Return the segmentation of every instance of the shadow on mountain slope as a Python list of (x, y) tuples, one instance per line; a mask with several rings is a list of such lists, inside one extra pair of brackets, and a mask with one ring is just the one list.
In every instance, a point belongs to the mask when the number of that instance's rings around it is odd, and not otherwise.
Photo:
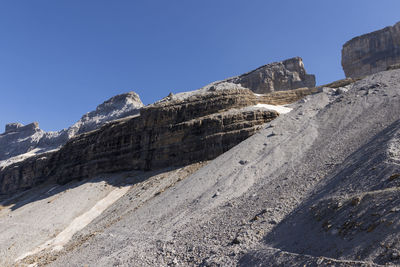
[(165, 169), (143, 172), (145, 171), (136, 171), (114, 174), (102, 174), (92, 178), (80, 180), (74, 180), (64, 185), (59, 184), (52, 182), (47, 183), (19, 193), (7, 198), (3, 195), (3, 200), (0, 204), (0, 210), (8, 208), (12, 211), (16, 210), (28, 204), (46, 199), (51, 198), (57, 195), (81, 186), (87, 183), (97, 184), (103, 182), (108, 185), (113, 187), (130, 186), (137, 184), (146, 180), (151, 177), (161, 174), (165, 172), (172, 171), (182, 167), (171, 167)]
[(400, 121), (398, 120), (377, 135), (365, 145), (351, 155), (330, 175), (317, 188), (314, 196), (308, 199), (270, 232), (264, 239), (266, 245), (275, 248), (292, 253), (304, 254), (318, 257), (321, 256), (340, 259), (372, 261), (379, 264), (392, 263), (400, 263), (400, 241), (397, 234), (400, 226), (400, 132)]

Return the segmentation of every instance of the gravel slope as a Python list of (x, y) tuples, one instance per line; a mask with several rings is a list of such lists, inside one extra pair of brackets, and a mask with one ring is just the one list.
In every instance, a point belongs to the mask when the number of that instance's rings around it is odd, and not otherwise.
[(115, 189), (114, 183), (119, 183), (123, 176), (119, 175), (110, 175), (106, 177), (108, 182), (104, 182), (104, 177), (97, 177), (93, 179), (70, 183), (66, 185), (62, 186), (51, 184), (38, 187), (7, 201), (2, 202), (0, 206), (0, 266), (14, 265), (14, 260), (33, 250), (47, 241), (55, 237), (63, 230), (77, 217), (89, 210), (99, 201), (105, 197)]
[[(52, 266), (139, 266), (194, 265), (211, 266), (217, 264), (225, 266), (240, 265), (261, 265), (266, 262), (287, 266), (306, 264), (315, 265), (362, 266), (385, 263), (396, 263), (395, 251), (390, 251), (390, 257), (382, 257), (376, 246), (375, 236), (379, 236), (383, 228), (377, 227), (370, 231), (358, 231), (353, 242), (347, 242), (345, 238), (326, 233), (321, 224), (315, 223), (318, 228), (307, 227), (310, 222), (309, 207), (319, 208), (323, 215), (329, 216), (327, 198), (343, 199), (345, 209), (334, 223), (334, 227), (343, 225), (351, 211), (347, 210), (354, 196), (378, 190), (388, 178), (369, 173), (370, 165), (360, 163), (372, 161), (392, 161), (392, 163), (379, 164), (379, 173), (393, 173), (398, 165), (398, 138), (385, 138), (390, 130), (397, 131), (400, 112), (400, 69), (376, 74), (340, 90), (327, 89), (291, 106), (291, 112), (281, 116), (258, 133), (193, 173), (179, 169), (165, 174), (161, 173), (134, 187), (116, 202), (105, 212), (74, 237), (69, 246), (58, 252), (45, 252), (27, 263), (48, 264)], [(392, 196), (379, 197), (372, 203), (389, 207), (383, 199), (397, 200), (396, 190), (384, 193)], [(369, 204), (360, 200), (356, 207), (359, 213), (369, 208)], [(397, 228), (392, 228), (387, 236), (395, 240), (399, 238)], [(376, 156), (375, 148), (386, 147), (376, 153), (382, 155), (389, 151), (391, 156)], [(163, 185), (163, 189), (155, 192), (153, 181)], [(343, 252), (334, 251), (332, 244), (336, 244)], [(343, 173), (348, 173), (350, 180), (343, 180)]]

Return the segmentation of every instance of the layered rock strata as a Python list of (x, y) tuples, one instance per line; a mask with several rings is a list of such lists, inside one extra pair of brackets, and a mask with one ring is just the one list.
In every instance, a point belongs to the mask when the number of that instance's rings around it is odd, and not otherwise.
[(82, 179), (100, 173), (130, 170), (147, 170), (213, 159), (255, 133), (263, 124), (272, 120), (279, 115), (276, 111), (254, 108), (259, 103), (281, 104), (295, 101), (313, 92), (313, 89), (300, 89), (273, 95), (257, 95), (246, 89), (227, 89), (208, 92), (182, 99), (161, 102), (142, 108), (139, 116), (122, 119), (110, 123), (97, 130), (82, 134), (72, 139), (58, 151), (29, 158), (23, 161), (6, 167), (0, 171), (0, 194), (7, 194), (39, 184), (51, 178), (59, 183), (66, 183), (74, 179)]
[(343, 45), (342, 52), (342, 64), (346, 77), (356, 78), (387, 70), (388, 67), (400, 63), (400, 22), (392, 26), (367, 34), (354, 38)]
[[(7, 165), (11, 162), (15, 162), (35, 154), (41, 154), (45, 152), (59, 148), (74, 136), (96, 129), (110, 121), (138, 114), (140, 108), (144, 106), (138, 95), (132, 91), (128, 93), (115, 96), (98, 106), (95, 110), (84, 115), (80, 120), (70, 127), (57, 132), (46, 132), (40, 129), (37, 124), (35, 130), (28, 133), (23, 125), (16, 123), (10, 124), (6, 126), (6, 132), (0, 135), (0, 167)], [(280, 62), (271, 63), (239, 76), (234, 77), (208, 85), (198, 91), (218, 90), (215, 88), (230, 89), (234, 87), (247, 88), (256, 93), (264, 94), (276, 91), (283, 91), (301, 88), (311, 88), (315, 87), (315, 76), (307, 74), (301, 58), (297, 57)], [(16, 134), (9, 129), (19, 130), (17, 132), (25, 132), (20, 134)], [(284, 98), (292, 96), (285, 95)], [(289, 101), (282, 101), (286, 103)]]
[(81, 119), (70, 127), (57, 132), (46, 132), (40, 129), (37, 122), (24, 126), (19, 123), (11, 123), (6, 125), (5, 132), (0, 135), (0, 161), (33, 151), (33, 154), (38, 154), (58, 148), (64, 144), (71, 138), (77, 135), (94, 130), (110, 121), (129, 116), (138, 114), (140, 109), (143, 105), (138, 95), (134, 91), (118, 95), (111, 98), (100, 105), (93, 111), (87, 113), (81, 117)]

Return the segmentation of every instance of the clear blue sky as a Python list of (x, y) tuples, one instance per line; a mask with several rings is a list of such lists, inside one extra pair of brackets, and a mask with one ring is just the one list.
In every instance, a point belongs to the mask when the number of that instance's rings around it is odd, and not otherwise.
[(139, 94), (146, 105), (174, 92), (193, 90), (213, 81), (240, 74), (264, 64), (296, 56), (301, 56), (309, 73), (316, 74), (318, 85), (345, 77), (340, 64), (341, 46), (352, 37), (391, 25), (400, 20), (400, 0), (361, 0), (357, 1), (343, 0), (269, 0), (168, 0), (125, 0), (110, 1), (100, 0), (1, 0), (0, 8), (0, 127), (9, 122), (29, 123), (37, 120), (43, 130), (58, 130), (69, 126), (83, 115), (113, 95), (133, 90)]

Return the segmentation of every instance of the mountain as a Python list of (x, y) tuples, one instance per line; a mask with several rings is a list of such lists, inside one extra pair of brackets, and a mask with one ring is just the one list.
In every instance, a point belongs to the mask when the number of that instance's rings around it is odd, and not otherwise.
[[(52, 266), (109, 265), (134, 266), (186, 265), (218, 266), (270, 264), (274, 266), (312, 265), (364, 266), (397, 262), (396, 253), (400, 246), (396, 240), (399, 215), (397, 211), (398, 143), (400, 80), (400, 70), (393, 70), (374, 75), (340, 88), (323, 88), (322, 92), (308, 96), (290, 106), (293, 110), (264, 125), (260, 131), (211, 161), (202, 161), (182, 167), (169, 166), (153, 171), (138, 171), (96, 175), (81, 181), (71, 181), (67, 184), (38, 187), (14, 203), (20, 207), (4, 209), (2, 218), (4, 225), (18, 225), (39, 215), (42, 221), (41, 230), (31, 230), (34, 242), (20, 236), (15, 241), (14, 227), (2, 234), (4, 250), (14, 242), (24, 243), (24, 249), (13, 248), (7, 254), (25, 258), (22, 262), (46, 264)], [(80, 225), (75, 235), (64, 239), (65, 232), (50, 238), (40, 233), (62, 229), (73, 230), (72, 226)], [(93, 203), (101, 203), (109, 207), (88, 225), (84, 224), (99, 207)], [(52, 224), (54, 216), (64, 213), (65, 220)], [(54, 213), (45, 213), (50, 208)], [(15, 214), (7, 219), (6, 214)], [(216, 145), (209, 144), (210, 150)]]
[[(307, 95), (317, 92), (317, 88), (301, 88), (293, 89), (281, 87), (279, 91), (269, 94), (255, 94), (252, 90), (257, 91), (257, 87), (245, 88), (238, 84), (226, 80), (217, 82), (194, 91), (169, 96), (153, 104), (140, 109), (139, 115), (120, 118), (94, 131), (88, 132), (106, 119), (115, 119), (131, 113), (137, 114), (138, 109), (131, 109), (137, 101), (128, 102), (129, 106), (126, 108), (126, 95), (117, 96), (99, 106), (95, 111), (87, 114), (77, 123), (68, 129), (49, 139), (46, 136), (39, 141), (39, 147), (44, 144), (47, 149), (51, 147), (52, 142), (67, 135), (69, 141), (56, 151), (50, 151), (18, 161), (11, 162), (0, 170), (0, 194), (7, 195), (29, 188), (49, 180), (65, 183), (75, 179), (83, 179), (101, 173), (134, 170), (151, 170), (163, 168), (167, 166), (187, 164), (214, 158), (255, 133), (261, 125), (277, 117), (279, 112), (269, 110), (282, 108), (264, 105), (282, 105), (294, 102)], [(266, 65), (258, 69), (270, 73), (281, 72), (283, 66), (289, 66), (288, 61), (283, 61), (287, 63), (277, 63)], [(297, 62), (297, 69), (305, 73), (304, 67), (300, 58), (295, 58), (289, 62)], [(290, 71), (286, 80), (293, 76), (294, 68)], [(260, 76), (258, 84), (264, 81), (266, 77)], [(308, 78), (297, 74), (297, 82), (301, 81), (300, 77)], [(77, 135), (83, 131), (87, 133)], [(132, 95), (138, 99), (137, 94)]]
[(361, 77), (379, 72), (384, 71), (392, 67), (392, 65), (400, 65), (400, 21), (393, 26), (390, 26), (380, 30), (360, 36), (354, 38), (343, 45), (342, 52), (342, 64), (346, 77), (351, 77), (356, 78)]
[(0, 167), (8, 165), (14, 162), (20, 161), (33, 155), (37, 155), (45, 152), (57, 149), (64, 145), (68, 140), (77, 135), (95, 130), (106, 123), (120, 118), (139, 114), (139, 110), (143, 105), (138, 95), (133, 92), (118, 95), (111, 98), (100, 105), (93, 111), (86, 113), (80, 120), (70, 127), (57, 132), (46, 132), (40, 129), (37, 122), (24, 126), (19, 123), (11, 123), (6, 125), (4, 134), (0, 134)]
[[(392, 68), (360, 77), (356, 76), (317, 87), (312, 76), (306, 75), (300, 57), (283, 62), (268, 64), (254, 71), (213, 83), (194, 91), (173, 94), (140, 109), (140, 114), (115, 120), (92, 131), (76, 135), (58, 150), (46, 152), (9, 165), (0, 170), (0, 226), (0, 266), (19, 266), (400, 266), (400, 195), (400, 69)], [(8, 125), (9, 132), (19, 129), (22, 125)], [(301, 67), (295, 72), (290, 63)], [(26, 129), (31, 132), (36, 128), (34, 124)], [(370, 50), (370, 58), (374, 58), (375, 50)], [(292, 79), (299, 82), (283, 82)]]

